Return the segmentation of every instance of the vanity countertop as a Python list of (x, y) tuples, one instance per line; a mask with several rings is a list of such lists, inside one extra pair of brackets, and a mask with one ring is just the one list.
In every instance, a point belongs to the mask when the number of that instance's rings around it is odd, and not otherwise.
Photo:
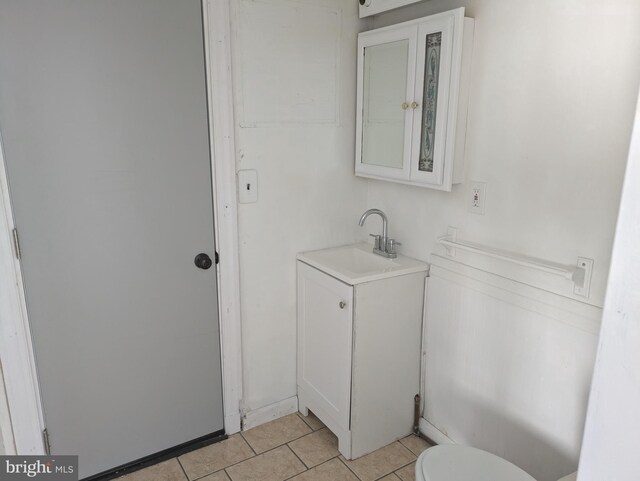
[(429, 270), (429, 264), (406, 256), (400, 255), (393, 259), (389, 259), (372, 253), (372, 244), (364, 243), (298, 253), (297, 259), (328, 274), (347, 284), (352, 285), (408, 274)]

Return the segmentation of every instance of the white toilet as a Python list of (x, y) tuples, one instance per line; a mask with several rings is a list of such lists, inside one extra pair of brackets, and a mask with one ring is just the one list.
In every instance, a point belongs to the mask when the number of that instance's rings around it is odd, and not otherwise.
[[(511, 463), (497, 456), (482, 450), (470, 447), (457, 445), (437, 445), (426, 450), (420, 455), (416, 463), (416, 481), (537, 481), (524, 471)], [(563, 477), (560, 481), (576, 481), (576, 473)]]

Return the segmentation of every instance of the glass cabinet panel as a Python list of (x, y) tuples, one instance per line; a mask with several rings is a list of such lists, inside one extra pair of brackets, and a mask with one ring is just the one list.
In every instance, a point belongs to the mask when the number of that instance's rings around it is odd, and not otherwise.
[(453, 22), (448, 18), (427, 19), (419, 25), (417, 60), (416, 67), (418, 74), (415, 89), (416, 102), (420, 104), (415, 113), (413, 128), (411, 172), (411, 180), (435, 186), (442, 186), (444, 183), (445, 169), (451, 169), (451, 159), (447, 157), (451, 150), (453, 129), (449, 130), (449, 121), (453, 116), (449, 109), (449, 94), (451, 85)]
[(407, 106), (406, 100), (407, 78), (407, 69), (409, 50), (409, 39), (369, 46), (364, 49), (363, 95), (362, 136), (362, 163), (398, 169), (403, 169), (404, 158), (405, 122)]
[(426, 36), (426, 47), (424, 77), (423, 106), (422, 115), (421, 138), (418, 170), (425, 172), (433, 172), (434, 168), (435, 136), (439, 80), (442, 38), (442, 32), (437, 32)]

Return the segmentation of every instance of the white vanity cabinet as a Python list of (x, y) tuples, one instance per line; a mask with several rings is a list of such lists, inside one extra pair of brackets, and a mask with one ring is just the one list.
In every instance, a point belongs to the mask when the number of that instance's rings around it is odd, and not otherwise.
[(461, 182), (464, 156), (471, 56), (474, 21), (464, 16), (464, 7), (450, 11), (387, 27), (360, 33), (358, 37), (356, 156), (355, 175), (450, 191), (453, 184)]
[(394, 260), (379, 258), (371, 253), (371, 246), (363, 244), (299, 254), (297, 265), (298, 332), (297, 379), (299, 410), (306, 416), (310, 409), (338, 438), (340, 452), (348, 459), (353, 459), (375, 450), (411, 433), (413, 424), (414, 398), (419, 392), (424, 285), (428, 264), (401, 256)]

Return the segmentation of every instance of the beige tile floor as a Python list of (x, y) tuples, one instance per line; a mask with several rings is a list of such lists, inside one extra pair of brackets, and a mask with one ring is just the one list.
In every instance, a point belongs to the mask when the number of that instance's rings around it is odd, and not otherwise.
[(415, 436), (408, 436), (361, 458), (349, 461), (340, 455), (337, 449), (337, 438), (311, 413), (307, 418), (299, 414), (292, 414), (239, 434), (232, 435), (226, 440), (160, 463), (121, 477), (119, 481), (280, 481), (288, 480), (305, 481), (414, 481), (414, 468), (417, 457), (430, 444)]

